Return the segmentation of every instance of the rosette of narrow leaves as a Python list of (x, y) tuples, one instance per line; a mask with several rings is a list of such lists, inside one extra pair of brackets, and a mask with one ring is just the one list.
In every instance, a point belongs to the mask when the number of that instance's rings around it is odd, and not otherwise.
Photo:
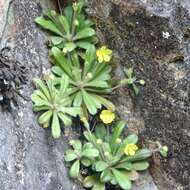
[(127, 83), (127, 85), (132, 87), (136, 95), (139, 93), (139, 89), (138, 85), (145, 85), (145, 81), (141, 79), (142, 80), (137, 80), (136, 76), (134, 76), (134, 72), (133, 68), (128, 68), (130, 69), (125, 69), (124, 71), (126, 78), (127, 79), (122, 80), (121, 83), (122, 85), (126, 85)]
[(37, 121), (45, 127), (49, 127), (47, 126), (51, 125), (52, 136), (55, 138), (59, 138), (61, 133), (60, 121), (62, 121), (63, 122), (65, 126), (69, 126), (73, 123), (72, 122), (71, 116), (75, 117), (79, 114), (81, 113), (81, 109), (79, 107), (75, 107), (71, 106), (71, 99), (68, 97), (69, 93), (68, 87), (69, 85), (69, 79), (66, 75), (62, 75), (61, 80), (61, 82), (59, 88), (56, 87), (53, 79), (48, 80), (46, 83), (41, 80), (37, 79), (34, 79), (35, 84), (36, 82), (37, 90), (35, 90), (31, 96), (31, 98), (33, 102), (33, 110), (37, 112), (41, 111), (42, 112)]
[(65, 8), (63, 12), (65, 13), (61, 15), (57, 13), (53, 10), (44, 12), (43, 16), (37, 17), (35, 21), (35, 22), (43, 28), (49, 31), (56, 36), (50, 36), (50, 46), (55, 46), (60, 48), (61, 49), (65, 48), (64, 51), (66, 52), (70, 52), (77, 48), (87, 49), (88, 48), (90, 44), (94, 44), (97, 42), (97, 38), (95, 36), (95, 32), (93, 28), (92, 27), (93, 23), (88, 19), (87, 20), (82, 12), (83, 3), (79, 2)]
[(111, 66), (105, 62), (101, 63), (97, 62), (96, 57), (96, 51), (94, 46), (90, 46), (86, 52), (83, 64), (80, 64), (78, 55), (76, 53), (72, 54), (70, 59), (66, 59), (62, 51), (56, 47), (52, 47), (52, 52), (55, 59), (56, 66), (51, 69), (56, 76), (60, 76), (64, 73), (71, 79), (70, 86), (73, 92), (72, 97), (72, 102), (73, 106), (79, 106), (83, 108), (84, 113), (88, 112), (93, 115), (96, 114), (98, 109), (101, 109), (102, 105), (108, 109), (114, 111), (115, 109), (114, 105), (110, 101), (105, 98), (105, 95), (110, 93), (112, 90), (108, 82), (111, 77), (110, 73), (111, 71)]
[[(94, 133), (91, 132), (88, 127), (84, 134), (86, 141), (83, 147), (81, 141), (73, 141), (71, 144), (74, 149), (66, 151), (65, 160), (72, 163), (70, 170), (70, 176), (75, 178), (79, 176), (81, 164), (85, 167), (89, 167), (90, 171), (90, 175), (85, 178), (83, 182), (84, 187), (88, 188), (92, 188), (94, 190), (104, 190), (107, 183), (117, 186), (125, 190), (132, 188), (132, 181), (138, 180), (138, 171), (146, 170), (150, 166), (147, 160), (153, 152), (147, 149), (142, 149), (136, 150), (133, 155), (126, 155), (125, 148), (129, 145), (134, 145), (138, 142), (138, 137), (134, 134), (130, 135), (124, 139), (122, 136), (123, 130), (125, 126), (125, 122), (121, 121), (116, 125), (111, 134), (105, 128), (103, 124), (97, 125)], [(90, 154), (89, 151), (93, 151)], [(85, 150), (89, 150), (85, 152)]]
[(83, 146), (82, 143), (78, 140), (73, 140), (69, 142), (72, 147), (72, 149), (67, 150), (65, 155), (64, 157), (66, 162), (72, 162), (72, 164), (69, 173), (72, 178), (76, 178), (79, 177), (80, 171), (80, 167), (81, 163), (86, 167), (90, 166), (92, 162), (93, 159), (99, 155), (99, 153), (97, 149), (93, 147), (94, 146), (90, 143), (85, 143)]
[[(125, 126), (124, 122), (120, 121), (116, 126), (111, 134), (108, 133), (103, 125), (96, 126), (95, 134), (90, 134), (89, 130), (84, 133), (87, 140), (93, 144), (95, 148), (99, 149), (99, 155), (94, 161), (92, 165), (92, 169), (99, 174), (99, 181), (102, 183), (110, 183), (114, 185), (119, 185), (123, 189), (131, 189), (132, 185), (131, 181), (137, 180), (138, 176), (137, 171), (141, 171), (145, 170), (149, 167), (149, 163), (145, 160), (151, 156), (152, 152), (147, 149), (141, 149), (137, 151), (134, 155), (130, 156), (126, 155), (124, 152), (125, 147), (130, 144), (136, 144), (139, 138), (134, 134), (130, 135), (126, 138), (122, 138), (121, 134), (122, 134)], [(86, 178), (85, 183), (89, 182)]]

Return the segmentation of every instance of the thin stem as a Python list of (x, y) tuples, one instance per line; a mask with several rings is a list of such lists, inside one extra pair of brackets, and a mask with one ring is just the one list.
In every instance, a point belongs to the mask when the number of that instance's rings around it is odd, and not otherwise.
[(62, 11), (60, 0), (56, 1), (58, 2), (58, 6), (61, 16), (63, 14)]
[(76, 13), (74, 10), (72, 21), (72, 30), (71, 34), (72, 38), (74, 37), (76, 25), (75, 26)]
[(115, 86), (116, 87), (111, 88), (112, 91), (122, 87), (125, 86), (123, 84), (119, 84)]

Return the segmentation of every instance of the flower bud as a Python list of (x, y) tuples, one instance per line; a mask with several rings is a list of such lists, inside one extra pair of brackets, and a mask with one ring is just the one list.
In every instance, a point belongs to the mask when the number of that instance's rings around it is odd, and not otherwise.
[(74, 22), (75, 26), (78, 26), (79, 25), (79, 21), (76, 19)]
[(94, 78), (93, 77), (92, 73), (91, 72), (87, 74), (87, 78), (90, 79)]
[(52, 16), (55, 16), (56, 15), (56, 11), (52, 10), (50, 11), (52, 12), (50, 12)]
[(140, 80), (139, 82), (142, 86), (143, 84), (144, 86), (145, 82), (144, 80)]
[(117, 138), (116, 141), (117, 144), (120, 144), (121, 143), (121, 139), (119, 138)]
[(163, 151), (168, 152), (168, 147), (167, 146), (163, 146), (162, 149)]
[(101, 139), (97, 139), (97, 144), (102, 144), (102, 140)]
[(63, 48), (63, 52), (65, 55), (68, 51), (68, 49), (67, 48)]
[(70, 140), (69, 144), (71, 145), (75, 144), (75, 141), (74, 140)]
[(75, 3), (74, 2), (72, 6), (74, 11), (76, 12), (78, 8), (78, 6), (76, 2)]
[(109, 152), (105, 152), (104, 154), (105, 156), (109, 156), (111, 154)]
[(52, 73), (49, 75), (49, 79), (52, 80), (54, 79), (54, 75)]
[(49, 123), (45, 123), (44, 125), (43, 123), (43, 128), (48, 128), (49, 127)]

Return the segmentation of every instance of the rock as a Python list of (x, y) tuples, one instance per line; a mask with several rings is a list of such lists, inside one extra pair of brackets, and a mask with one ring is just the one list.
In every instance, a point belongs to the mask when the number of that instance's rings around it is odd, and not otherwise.
[[(42, 7), (46, 8), (51, 5), (52, 1), (42, 0), (38, 2), (34, 0), (16, 0), (12, 1), (6, 0), (0, 0), (0, 22), (1, 26), (0, 31), (0, 48), (9, 47), (10, 51), (6, 52), (7, 55), (19, 62), (24, 66), (28, 68), (27, 77), (27, 84), (21, 84), (23, 88), (19, 93), (25, 98), (20, 97), (16, 100), (18, 105), (15, 109), (13, 106), (11, 112), (1, 112), (0, 117), (1, 122), (0, 127), (0, 190), (54, 190), (76, 190), (83, 189), (77, 184), (70, 180), (66, 166), (64, 164), (63, 157), (64, 153), (67, 148), (67, 138), (63, 136), (60, 140), (53, 140), (51, 137), (50, 131), (42, 129), (37, 123), (36, 115), (32, 111), (32, 104), (30, 98), (30, 96), (34, 88), (32, 81), (33, 77), (41, 76), (43, 68), (49, 68), (48, 59), (47, 60), (48, 55), (47, 48), (45, 43), (47, 38), (46, 34), (35, 25), (34, 19), (42, 13)], [(14, 64), (14, 62), (9, 62), (9, 64)]]
[(150, 171), (158, 188), (163, 190), (184, 189), (190, 189), (190, 164), (189, 160), (190, 152), (190, 143), (189, 138), (190, 130), (189, 126), (190, 122), (190, 63), (190, 55), (189, 48), (190, 40), (189, 36), (190, 20), (190, 9), (189, 0), (178, 1), (146, 0), (92, 0), (88, 2), (86, 11), (93, 19), (96, 25), (100, 40), (110, 48), (114, 50), (114, 65), (115, 63), (118, 71), (114, 73), (118, 77), (122, 76), (122, 70), (125, 68), (133, 67), (138, 78), (146, 80), (146, 86), (141, 88), (141, 93), (136, 97), (132, 90), (123, 89), (119, 91), (119, 100), (115, 99), (118, 106), (118, 111), (123, 119), (128, 113), (128, 125), (129, 131), (134, 131), (139, 133), (143, 144), (150, 147), (153, 141), (159, 141), (169, 147), (169, 155), (167, 159), (162, 159), (157, 155), (154, 156), (152, 166)]
[[(159, 141), (168, 146), (170, 151), (167, 159), (163, 159), (158, 155), (154, 155), (150, 172), (142, 173), (140, 180), (134, 186), (133, 190), (173, 190), (190, 189), (190, 164), (189, 160), (190, 152), (190, 131), (189, 127), (190, 119), (190, 82), (190, 54), (189, 50), (190, 38), (190, 7), (189, 0), (174, 1), (150, 0), (89, 0), (87, 10), (96, 23), (98, 35), (102, 42), (114, 50), (115, 77), (123, 77), (122, 68), (134, 67), (137, 78), (146, 80), (146, 86), (141, 88), (141, 92), (138, 96), (134, 95), (133, 91), (126, 88), (119, 90), (113, 99), (117, 106), (120, 117), (126, 119), (128, 124), (127, 133), (132, 132), (139, 133), (142, 140), (142, 144), (151, 147), (153, 141)], [(83, 188), (69, 179), (67, 169), (64, 164), (63, 159), (64, 152), (67, 148), (67, 139), (64, 135), (60, 140), (53, 140), (50, 136), (50, 131), (42, 129), (37, 123), (36, 116), (32, 111), (30, 96), (34, 88), (32, 78), (37, 76), (41, 77), (43, 69), (49, 69), (47, 48), (45, 43), (47, 35), (34, 24), (35, 17), (41, 14), (43, 8), (52, 7), (52, 0), (0, 0), (0, 48), (9, 47), (8, 55), (28, 68), (27, 79), (27, 84), (21, 84), (23, 89), (18, 92), (23, 96), (17, 99), (17, 108), (13, 106), (11, 112), (1, 112), (0, 117), (1, 122), (0, 127), (0, 190), (64, 190), (78, 190)]]

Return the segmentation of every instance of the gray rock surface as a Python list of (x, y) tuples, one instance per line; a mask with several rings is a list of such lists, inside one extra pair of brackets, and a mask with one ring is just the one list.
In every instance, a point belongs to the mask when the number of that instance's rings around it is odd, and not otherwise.
[[(89, 0), (87, 10), (96, 24), (98, 35), (103, 43), (107, 44), (114, 52), (115, 76), (122, 77), (122, 69), (133, 66), (138, 77), (146, 80), (146, 86), (142, 88), (139, 95), (135, 96), (132, 91), (125, 88), (118, 91), (114, 99), (121, 117), (128, 120), (128, 131), (132, 131), (140, 134), (143, 144), (151, 147), (152, 142), (157, 140), (168, 146), (170, 150), (168, 159), (161, 159), (157, 154), (153, 158), (150, 173), (141, 174), (140, 181), (134, 185), (134, 190), (173, 190), (190, 189), (190, 140), (190, 102), (189, 98), (190, 92), (190, 6), (189, 0)], [(43, 68), (49, 68), (47, 57), (48, 53), (45, 43), (46, 39), (46, 33), (40, 30), (34, 23), (34, 18), (41, 14), (43, 8), (52, 7), (52, 0), (0, 0), (0, 48), (9, 47), (8, 55), (12, 58), (19, 61), (28, 68), (28, 79), (27, 83), (20, 92), (26, 98), (18, 98), (18, 107), (9, 112), (0, 112), (0, 190), (78, 190), (82, 188), (68, 178), (67, 169), (64, 164), (63, 159), (64, 152), (67, 147), (67, 139), (64, 135), (61, 139), (55, 141), (50, 136), (50, 131), (42, 129), (37, 123), (36, 116), (32, 111), (29, 98), (33, 88), (32, 81), (33, 77), (42, 75)]]
[(116, 102), (121, 116), (124, 117), (127, 112), (128, 116), (128, 129), (139, 133), (143, 144), (150, 147), (154, 141), (159, 141), (164, 144), (168, 145), (170, 151), (167, 159), (162, 159), (157, 155), (154, 156), (152, 166), (150, 171), (159, 189), (164, 190), (183, 189), (187, 190), (190, 189), (190, 131), (190, 40), (190, 0), (96, 0), (88, 1), (87, 12), (95, 21), (101, 42), (107, 45), (114, 50), (115, 58), (113, 61), (117, 68), (116, 76), (122, 76), (121, 70), (132, 66), (135, 70), (137, 77), (146, 80), (146, 86), (141, 89), (141, 93), (136, 97), (131, 90), (123, 89), (118, 92), (120, 96), (116, 95), (115, 100), (120, 97)]
[[(81, 187), (69, 179), (67, 169), (64, 165), (63, 158), (63, 154), (67, 147), (67, 138), (63, 136), (61, 139), (55, 141), (50, 136), (50, 131), (42, 129), (37, 123), (36, 118), (36, 114), (33, 114), (31, 101), (20, 98), (18, 100), (18, 107), (14, 109), (13, 107), (11, 113), (5, 112), (0, 112), (0, 190), (79, 190)], [(10, 49), (8, 54), (11, 58), (21, 62), (25, 66), (29, 69), (27, 75), (28, 81), (26, 86), (25, 84), (20, 92), (26, 99), (30, 99), (30, 95), (34, 87), (32, 83), (32, 78), (36, 76), (41, 76), (43, 68), (48, 68), (49, 66), (47, 58), (48, 54), (47, 49), (45, 44), (47, 36), (35, 25), (34, 20), (36, 16), (40, 15), (42, 11), (42, 7), (46, 8), (51, 5), (52, 1), (42, 0), (38, 2), (33, 0), (15, 0), (11, 1), (5, 0), (0, 0), (0, 48), (9, 47)]]

